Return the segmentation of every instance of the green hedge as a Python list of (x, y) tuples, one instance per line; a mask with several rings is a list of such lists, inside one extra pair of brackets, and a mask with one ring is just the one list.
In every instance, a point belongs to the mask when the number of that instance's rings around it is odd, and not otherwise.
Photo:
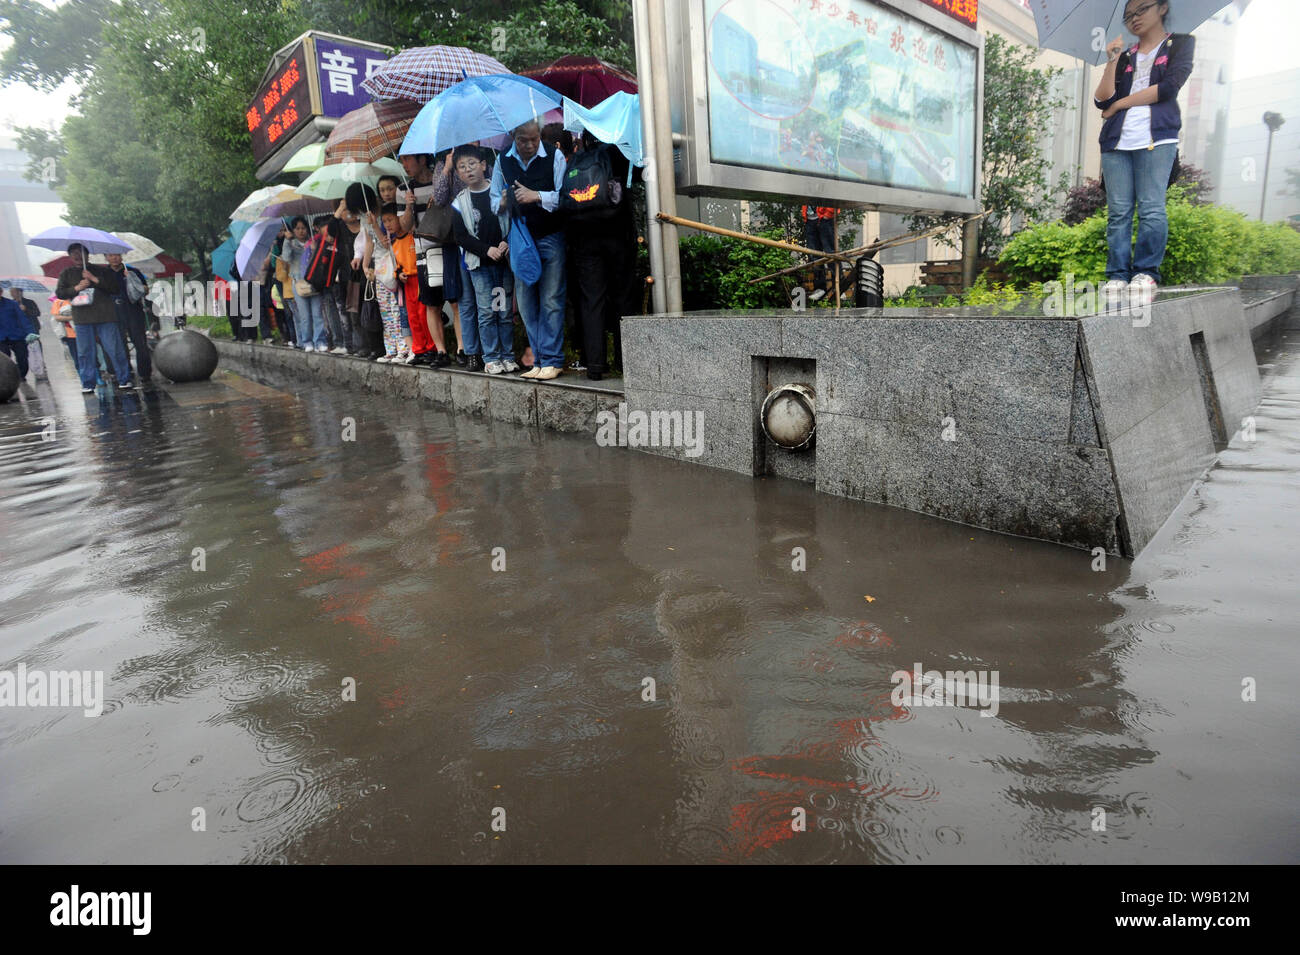
[[(763, 246), (741, 240), (705, 234), (691, 234), (678, 239), (684, 310), (788, 308), (790, 304), (780, 279), (750, 285), (748, 280), (781, 270), (795, 264), (791, 253), (781, 249)], [(756, 233), (767, 238), (784, 239), (779, 229)]]
[[(1169, 238), (1161, 276), (1167, 285), (1225, 283), (1249, 274), (1277, 274), (1300, 270), (1300, 234), (1282, 223), (1265, 224), (1249, 220), (1239, 212), (1217, 205), (1192, 205), (1177, 187), (1171, 189), (1167, 206)], [(1018, 282), (1063, 280), (1071, 273), (1077, 281), (1105, 282), (1106, 220), (1104, 211), (1073, 227), (1056, 222), (1033, 226), (1017, 234), (1004, 249), (1000, 262), (1012, 279)]]

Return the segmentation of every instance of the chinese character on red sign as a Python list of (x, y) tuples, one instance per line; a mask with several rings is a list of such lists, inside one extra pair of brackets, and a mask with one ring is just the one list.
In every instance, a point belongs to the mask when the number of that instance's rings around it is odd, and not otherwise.
[(921, 0), (925, 3), (971, 26), (976, 26), (978, 18), (978, 0)]
[(300, 75), (297, 60), (293, 59), (289, 64), (280, 79), (279, 85), (281, 94), (287, 93), (300, 79)]

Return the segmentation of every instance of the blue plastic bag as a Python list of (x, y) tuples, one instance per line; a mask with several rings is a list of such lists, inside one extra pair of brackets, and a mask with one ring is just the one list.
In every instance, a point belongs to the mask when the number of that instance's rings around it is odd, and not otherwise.
[(512, 271), (519, 280), (526, 285), (532, 285), (541, 280), (542, 266), (539, 251), (521, 215), (512, 218), (508, 243)]

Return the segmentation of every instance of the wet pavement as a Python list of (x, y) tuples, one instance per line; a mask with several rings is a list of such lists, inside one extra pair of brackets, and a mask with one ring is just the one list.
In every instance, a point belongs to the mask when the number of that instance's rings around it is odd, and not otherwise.
[[(107, 700), (98, 718), (70, 709), (0, 707), (0, 862), (1078, 862), (1110, 864), (1297, 861), (1295, 728), (1300, 707), (1285, 682), (1296, 669), (1300, 508), (1300, 335), (1293, 334), (1264, 360), (1265, 391), (1252, 444), (1238, 437), (1136, 562), (1112, 559), (1098, 572), (1091, 554), (826, 496), (797, 481), (755, 480), (651, 456), (329, 387), (251, 382), (222, 372), (212, 383), (162, 387), (140, 395), (80, 396), (70, 365), (47, 343), (55, 378), (0, 409), (0, 668), (103, 670)], [(920, 668), (998, 673), (997, 708), (891, 701), (891, 673)], [(1245, 679), (1257, 681), (1256, 701), (1242, 701)]]

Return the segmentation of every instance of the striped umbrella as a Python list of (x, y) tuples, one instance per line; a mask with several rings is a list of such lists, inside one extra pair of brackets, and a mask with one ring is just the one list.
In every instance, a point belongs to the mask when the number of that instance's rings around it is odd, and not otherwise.
[(372, 163), (381, 158), (395, 155), (411, 124), (421, 107), (420, 103), (410, 100), (393, 100), (368, 104), (341, 117), (325, 143), (325, 163), (330, 164), (348, 161)]
[(27, 276), (14, 276), (12, 277), (0, 277), (0, 286), (7, 288), (17, 287), (28, 293), (36, 294), (52, 292), (57, 284), (56, 280), (47, 277)]
[(426, 103), (439, 93), (467, 77), (507, 73), (511, 72), (502, 64), (493, 58), (462, 47), (431, 46), (404, 50), (388, 60), (361, 84), (364, 90), (377, 100), (411, 100), (421, 104)]

